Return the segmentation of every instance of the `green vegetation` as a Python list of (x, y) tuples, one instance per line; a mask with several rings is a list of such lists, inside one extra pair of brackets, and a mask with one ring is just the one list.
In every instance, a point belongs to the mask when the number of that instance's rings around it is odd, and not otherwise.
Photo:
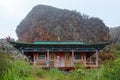
[(33, 71), (34, 71), (32, 67), (33, 66), (31, 66), (26, 62), (25, 61), (20, 59), (16, 60), (10, 57), (9, 58), (10, 54), (9, 56), (4, 54), (5, 53), (0, 53), (0, 80), (35, 80), (35, 77), (33, 75)]
[(115, 58), (120, 58), (120, 45), (113, 45), (111, 51), (111, 53), (114, 53)]
[[(54, 68), (49, 70), (45, 70), (40, 68), (34, 68), (25, 61), (26, 60), (20, 59), (15, 59), (10, 57), (10, 55), (5, 55), (4, 53), (0, 52), (0, 80), (120, 80), (120, 75), (119, 77), (120, 71), (120, 46), (112, 46), (112, 48), (108, 54), (109, 56), (109, 53), (114, 55), (111, 55), (115, 57), (112, 61), (111, 58), (107, 58), (111, 60), (106, 60), (107, 62), (103, 64), (101, 64), (99, 69), (85, 69), (82, 65), (76, 64), (75, 66), (75, 70), (73, 71), (67, 72), (61, 71), (57, 69)], [(105, 59), (102, 60), (105, 61)]]

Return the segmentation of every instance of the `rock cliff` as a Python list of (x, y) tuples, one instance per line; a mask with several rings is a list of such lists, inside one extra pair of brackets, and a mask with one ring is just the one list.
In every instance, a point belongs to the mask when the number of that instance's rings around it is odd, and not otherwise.
[(109, 28), (107, 27), (106, 26), (101, 19), (94, 17), (90, 17), (84, 14), (79, 13), (81, 12), (66, 10), (68, 9), (59, 9), (54, 7), (43, 5), (38, 5), (34, 7), (30, 12), (21, 22), (17, 27), (16, 30), (17, 35), (20, 41), (32, 42), (37, 41), (43, 40), (46, 41), (55, 41), (59, 40), (64, 41), (76, 41), (93, 42), (99, 42), (108, 41), (109, 39)]
[(110, 39), (112, 43), (116, 44), (120, 44), (120, 25), (119, 27), (111, 28), (110, 29), (110, 36), (111, 38)]

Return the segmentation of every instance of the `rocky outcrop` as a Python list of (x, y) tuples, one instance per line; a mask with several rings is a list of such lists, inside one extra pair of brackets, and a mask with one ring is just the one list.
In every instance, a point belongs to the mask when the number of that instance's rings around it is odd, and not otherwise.
[(43, 40), (52, 41), (62, 40), (60, 41), (76, 41), (93, 42), (99, 42), (108, 41), (109, 39), (109, 30), (103, 22), (103, 21), (98, 18), (94, 17), (90, 17), (88, 16), (75, 11), (72, 11), (64, 9), (60, 9), (49, 6), (43, 5), (38, 5), (34, 7), (26, 17), (26, 18), (22, 20), (20, 24), (17, 26), (16, 31), (18, 37), (20, 41), (24, 41), (31, 42), (38, 40), (37, 41)]
[(111, 38), (110, 39), (112, 43), (116, 44), (120, 44), (120, 25), (119, 27), (111, 28), (110, 29), (110, 36)]

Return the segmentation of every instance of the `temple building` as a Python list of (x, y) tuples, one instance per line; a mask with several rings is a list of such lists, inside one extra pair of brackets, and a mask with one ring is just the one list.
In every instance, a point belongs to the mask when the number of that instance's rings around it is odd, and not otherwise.
[(103, 42), (105, 43), (87, 43), (76, 41), (38, 41), (40, 42), (29, 43), (12, 42), (11, 43), (11, 44), (25, 55), (29, 58), (30, 64), (31, 62), (34, 66), (49, 67), (66, 68), (75, 68), (73, 67), (77, 64), (85, 65), (84, 66), (89, 68), (90, 67), (98, 67), (98, 57), (99, 51), (108, 45), (110, 43)]

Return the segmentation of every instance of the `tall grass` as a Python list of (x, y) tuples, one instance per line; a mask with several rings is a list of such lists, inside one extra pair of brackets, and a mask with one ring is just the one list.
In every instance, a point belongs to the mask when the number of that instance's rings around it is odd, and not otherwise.
[(120, 58), (120, 45), (113, 45), (111, 51), (114, 55), (116, 58)]
[(31, 66), (26, 62), (23, 60), (14, 60), (12, 59), (11, 61), (11, 58), (9, 56), (5, 55), (2, 53), (0, 53), (0, 80), (34, 80), (35, 78), (33, 75), (33, 71), (34, 71), (32, 67), (33, 66)]

